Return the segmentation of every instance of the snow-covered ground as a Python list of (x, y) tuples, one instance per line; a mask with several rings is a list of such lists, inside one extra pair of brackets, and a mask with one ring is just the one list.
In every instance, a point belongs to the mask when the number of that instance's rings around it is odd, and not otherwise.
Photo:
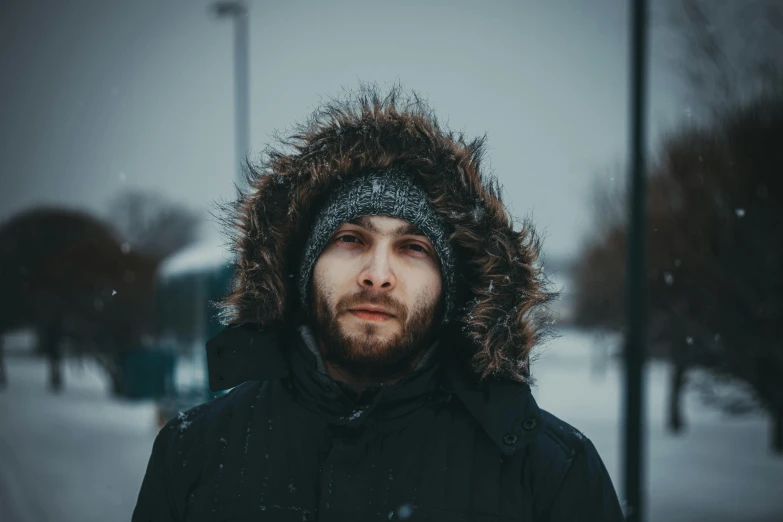
[[(156, 431), (154, 404), (121, 402), (110, 399), (103, 376), (93, 366), (68, 366), (65, 392), (55, 397), (46, 391), (46, 365), (8, 345), (9, 388), (0, 393), (0, 522), (101, 522), (130, 519)], [(708, 521), (783, 522), (783, 458), (772, 456), (768, 449), (768, 423), (764, 417), (729, 418), (703, 407), (692, 393), (687, 396), (685, 413), (688, 427), (684, 434), (675, 438), (664, 432), (666, 367), (655, 364), (648, 370), (648, 496), (650, 522)], [(540, 405), (583, 431), (596, 444), (617, 486), (621, 490), (619, 409), (622, 385), (618, 362), (596, 357), (594, 337), (576, 332), (564, 332), (564, 336), (549, 345), (533, 368), (539, 385), (533, 390)], [(610, 348), (611, 339), (598, 344)]]
[(106, 381), (94, 366), (69, 365), (65, 376), (66, 390), (60, 395), (51, 395), (46, 388), (46, 367), (43, 361), (10, 353), (7, 358), (8, 388), (0, 393), (0, 522), (90, 522), (129, 521), (156, 433), (154, 404), (121, 402), (109, 398)]
[[(769, 450), (769, 422), (761, 413), (744, 417), (729, 417), (702, 404), (697, 393), (689, 390), (684, 399), (684, 416), (688, 427), (683, 434), (674, 437), (665, 431), (668, 366), (660, 363), (651, 363), (646, 374), (647, 390), (647, 487), (647, 520), (657, 522), (703, 521), (718, 522), (783, 521), (783, 456), (774, 456)], [(623, 386), (621, 362), (605, 355), (616, 350), (617, 339), (598, 339), (582, 332), (564, 331), (563, 336), (544, 348), (532, 370), (538, 382), (533, 391), (539, 405), (579, 429), (595, 443), (612, 477), (618, 493), (622, 499), (622, 439), (620, 417)]]

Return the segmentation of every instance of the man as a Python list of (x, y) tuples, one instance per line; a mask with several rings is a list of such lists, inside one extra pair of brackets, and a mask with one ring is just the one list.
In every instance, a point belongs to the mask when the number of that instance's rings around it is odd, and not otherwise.
[(581, 433), (537, 406), (530, 392), (529, 353), (545, 333), (546, 314), (540, 311), (550, 299), (537, 260), (539, 244), (528, 223), (515, 232), (496, 183), (481, 171), (482, 140), (466, 142), (462, 136), (443, 130), (421, 101), (402, 100), (397, 89), (383, 99), (371, 92), (343, 102), (331, 102), (250, 174), (250, 187), (233, 208), (237, 262), (234, 285), (221, 305), (228, 327), (207, 345), (211, 389), (232, 391), (173, 419), (157, 437), (132, 521), (305, 520), (334, 521), (428, 520), (611, 521), (623, 518), (611, 480), (592, 443)]

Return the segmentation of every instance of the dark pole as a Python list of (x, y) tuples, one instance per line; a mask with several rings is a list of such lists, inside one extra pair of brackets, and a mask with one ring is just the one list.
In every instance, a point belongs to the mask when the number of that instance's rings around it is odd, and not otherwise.
[(248, 17), (247, 10), (243, 7), (242, 12), (234, 16), (235, 46), (234, 50), (235, 68), (235, 104), (237, 160), (238, 164), (237, 183), (241, 187), (244, 181), (243, 177), (242, 164), (249, 151), (249, 109), (248, 46)]
[(627, 278), (628, 327), (624, 353), (626, 366), (625, 379), (625, 402), (624, 491), (627, 522), (643, 522), (646, 507), (643, 498), (645, 414), (644, 385), (646, 296), (646, 213), (645, 134), (647, 34), (647, 0), (633, 0), (631, 5), (630, 26), (631, 51), (630, 56), (631, 79), (630, 114), (630, 180), (627, 265)]
[(248, 73), (249, 65), (248, 16), (247, 7), (243, 1), (222, 1), (214, 4), (213, 9), (218, 16), (230, 16), (234, 23), (234, 70), (235, 138), (237, 167), (236, 180), (237, 186), (241, 188), (244, 184), (243, 164), (249, 149), (249, 80)]

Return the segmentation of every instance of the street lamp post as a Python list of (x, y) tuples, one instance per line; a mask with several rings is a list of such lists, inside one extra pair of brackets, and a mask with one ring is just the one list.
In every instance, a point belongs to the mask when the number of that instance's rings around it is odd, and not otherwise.
[(630, 32), (630, 66), (631, 76), (630, 111), (629, 219), (628, 223), (627, 288), (628, 324), (624, 351), (625, 363), (624, 442), (624, 490), (627, 522), (643, 522), (645, 503), (644, 492), (645, 420), (644, 380), (646, 313), (647, 296), (646, 287), (647, 267), (646, 242), (647, 219), (645, 156), (647, 36), (647, 0), (635, 0), (631, 3)]
[(232, 17), (234, 24), (234, 65), (235, 115), (236, 137), (235, 135), (237, 168), (236, 179), (237, 187), (241, 188), (244, 184), (243, 165), (249, 150), (249, 78), (248, 74), (249, 50), (248, 23), (248, 10), (246, 4), (240, 0), (217, 1), (213, 6), (213, 12), (219, 17)]

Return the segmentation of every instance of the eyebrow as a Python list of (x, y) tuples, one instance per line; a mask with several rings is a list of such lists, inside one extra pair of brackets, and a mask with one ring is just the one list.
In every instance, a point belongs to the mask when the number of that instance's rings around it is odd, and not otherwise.
[[(420, 228), (410, 223), (407, 223), (400, 226), (392, 232), (392, 235), (410, 235), (427, 237), (421, 230)], [(364, 216), (347, 221), (347, 223), (361, 227), (371, 232), (383, 235), (372, 222), (368, 216)]]

